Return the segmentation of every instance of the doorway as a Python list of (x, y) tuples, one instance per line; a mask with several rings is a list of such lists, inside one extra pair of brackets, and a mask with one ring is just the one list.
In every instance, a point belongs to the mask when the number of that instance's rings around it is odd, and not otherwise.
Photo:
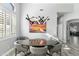
[(74, 20), (69, 20), (67, 23), (67, 25), (66, 30), (67, 28), (66, 32), (66, 36), (67, 40), (66, 39), (67, 44), (68, 44), (73, 47), (79, 48), (79, 19), (72, 19)]

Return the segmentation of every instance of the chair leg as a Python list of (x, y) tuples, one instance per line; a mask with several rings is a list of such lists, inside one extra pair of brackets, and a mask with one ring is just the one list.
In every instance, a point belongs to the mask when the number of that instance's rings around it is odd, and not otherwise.
[(47, 52), (46, 54), (50, 56), (51, 56), (53, 55)]
[(61, 56), (61, 48), (57, 53)]
[(30, 52), (26, 54), (24, 55), (27, 56), (31, 54), (31, 52)]
[(60, 57), (61, 55), (61, 48), (60, 50)]
[(15, 57), (17, 54), (17, 49), (15, 47)]

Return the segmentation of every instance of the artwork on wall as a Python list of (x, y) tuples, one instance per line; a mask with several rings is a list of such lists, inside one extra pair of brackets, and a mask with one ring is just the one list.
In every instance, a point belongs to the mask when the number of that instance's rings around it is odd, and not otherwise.
[(28, 13), (26, 18), (29, 22), (29, 32), (32, 33), (45, 33), (46, 31), (46, 23), (49, 19), (50, 20), (47, 16), (46, 19), (44, 16), (40, 17), (42, 16), (34, 17), (34, 16), (30, 18), (28, 15)]

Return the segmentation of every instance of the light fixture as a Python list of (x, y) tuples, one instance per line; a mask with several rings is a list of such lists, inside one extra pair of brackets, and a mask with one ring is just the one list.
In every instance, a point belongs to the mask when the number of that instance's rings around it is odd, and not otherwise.
[(40, 9), (40, 11), (44, 11), (44, 9)]

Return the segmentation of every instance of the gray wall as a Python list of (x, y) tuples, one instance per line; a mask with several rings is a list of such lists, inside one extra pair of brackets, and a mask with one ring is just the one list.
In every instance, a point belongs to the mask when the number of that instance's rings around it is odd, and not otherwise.
[[(22, 8), (21, 12), (22, 10), (21, 17), (21, 36), (28, 36), (30, 38), (39, 38), (43, 37), (41, 38), (45, 37), (45, 35), (44, 37), (45, 33), (29, 33), (29, 22), (25, 19), (27, 14), (29, 14), (31, 16), (46, 16), (44, 17), (49, 16), (50, 19), (47, 23), (47, 33), (52, 34), (50, 35), (55, 35), (56, 37), (57, 33), (57, 12), (71, 12), (73, 9), (73, 5), (71, 4), (22, 4), (21, 7), (22, 7), (21, 10)], [(44, 11), (40, 12), (40, 9), (44, 9)]]
[(17, 25), (16, 29), (17, 37), (19, 37), (21, 33), (21, 20), (20, 22), (21, 18), (21, 4), (19, 3), (17, 4), (16, 2), (16, 25)]
[[(22, 4), (21, 8), (22, 6), (21, 10), (22, 8), (21, 19), (21, 35), (24, 36), (28, 36), (30, 38), (41, 38), (42, 37), (43, 38), (45, 33), (29, 33), (29, 22), (25, 19), (27, 14), (29, 14), (29, 16), (35, 16), (36, 17), (41, 16), (45, 16), (45, 17), (49, 16), (50, 19), (47, 23), (47, 33), (50, 33), (52, 35), (56, 35), (56, 30), (57, 24), (56, 26), (57, 21), (56, 20), (57, 16), (56, 12), (56, 8), (54, 4)], [(43, 9), (43, 11), (40, 11), (40, 9)]]
[[(79, 16), (78, 15), (79, 15), (79, 3), (74, 3), (74, 4), (72, 4), (73, 7), (72, 7), (71, 12), (69, 12), (69, 14), (66, 14), (63, 17), (62, 16), (60, 20), (62, 22), (59, 24), (59, 39), (61, 39), (62, 41), (66, 42), (67, 38), (66, 38), (66, 27), (65, 26), (66, 26), (66, 21), (72, 20), (71, 19), (79, 19)], [(65, 28), (65, 29), (64, 29)]]

